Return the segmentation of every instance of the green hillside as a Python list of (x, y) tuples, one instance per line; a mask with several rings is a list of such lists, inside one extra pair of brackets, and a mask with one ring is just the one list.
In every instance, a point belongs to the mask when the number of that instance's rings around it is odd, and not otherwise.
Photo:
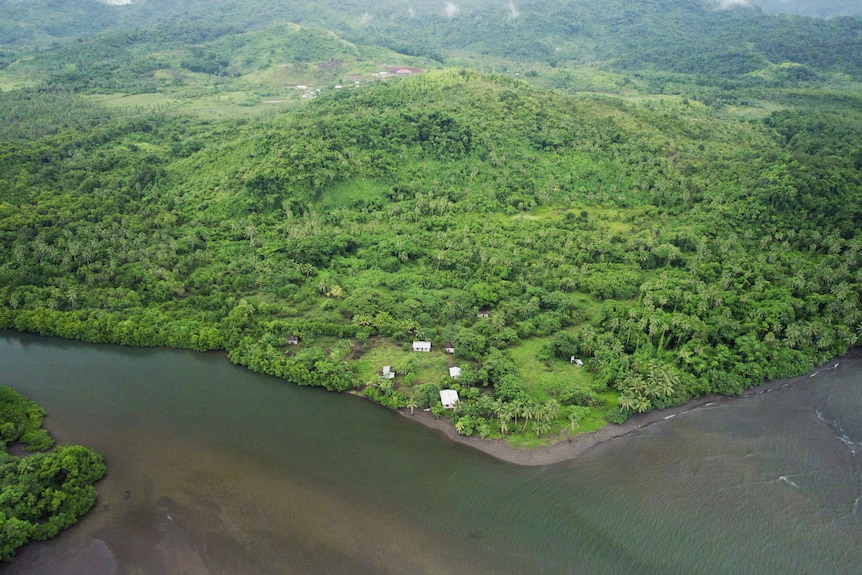
[[(8, 44), (0, 73), (0, 267), (0, 326), (97, 342), (226, 350), (231, 361), (299, 384), (359, 392), (392, 408), (430, 406), (441, 415), (438, 390), (452, 385), (462, 393), (460, 407), (448, 415), (461, 433), (507, 437), (521, 445), (671, 405), (708, 392), (735, 393), (770, 378), (795, 375), (848, 350), (862, 333), (859, 274), (862, 158), (862, 110), (857, 77), (859, 19), (818, 21), (690, 2), (624, 3), (525, 3), (507, 16), (500, 4), (463, 4), (458, 14), (404, 13), (402, 4), (384, 4), (368, 17), (351, 1), (339, 12), (287, 4), (257, 13), (245, 4), (198, 6), (171, 22), (183, 5), (169, 9), (150, 27), (155, 2), (121, 8), (139, 16), (138, 28), (119, 26), (39, 50)], [(413, 340), (431, 341), (431, 353), (411, 352)], [(302, 25), (275, 18), (289, 8)], [(384, 365), (395, 368), (394, 380), (377, 376)], [(453, 365), (464, 369), (457, 382), (448, 376)]]

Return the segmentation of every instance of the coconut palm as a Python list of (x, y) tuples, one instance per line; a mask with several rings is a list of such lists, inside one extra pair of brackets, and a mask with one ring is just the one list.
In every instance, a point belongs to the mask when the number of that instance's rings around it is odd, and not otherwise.
[(503, 417), (504, 416), (500, 416), (498, 420), (499, 425), (501, 434), (505, 435), (508, 431), (508, 423), (509, 423), (508, 419)]
[(578, 413), (574, 410), (569, 410), (568, 415), (571, 430), (574, 431), (579, 425)]
[(536, 413), (535, 407), (529, 402), (525, 401), (520, 403), (519, 410), (520, 414), (524, 419), (524, 425), (521, 431), (524, 431), (529, 423), (534, 417)]
[(410, 409), (411, 415), (414, 415), (414, 409), (418, 406), (416, 400), (411, 397), (407, 399), (405, 406), (406, 407)]
[(626, 411), (632, 411), (636, 404), (636, 398), (631, 393), (625, 392), (619, 396), (618, 401), (620, 408)]

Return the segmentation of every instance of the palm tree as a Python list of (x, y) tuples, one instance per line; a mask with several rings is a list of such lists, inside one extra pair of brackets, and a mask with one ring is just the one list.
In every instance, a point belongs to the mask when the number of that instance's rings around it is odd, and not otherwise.
[(573, 431), (579, 426), (579, 422), (577, 414), (574, 410), (570, 410), (568, 414), (570, 425), (571, 430)]
[(518, 407), (511, 403), (506, 403), (498, 399), (495, 403), (495, 413), (498, 415), (501, 433), (505, 435), (508, 431), (508, 425), (517, 415)]
[(455, 428), (460, 436), (464, 427), (464, 423), (460, 420), (455, 423)]
[(549, 415), (545, 404), (539, 404), (534, 406), (533, 413), (533, 420), (532, 429), (537, 436), (541, 436), (549, 430), (550, 426)]
[(501, 415), (498, 420), (501, 434), (505, 435), (508, 431), (508, 418)]
[(550, 430), (551, 426), (550, 421), (545, 417), (535, 419), (537, 420), (533, 422), (533, 430), (537, 436), (541, 436), (546, 434)]
[(76, 302), (79, 294), (78, 288), (73, 286), (68, 289), (66, 293), (66, 297), (69, 302), (71, 307), (74, 308)]
[(414, 416), (414, 410), (417, 406), (418, 407), (417, 403), (415, 399), (411, 397), (407, 401), (405, 407), (409, 408), (412, 416), (413, 414)]
[(625, 411), (632, 411), (636, 404), (636, 400), (634, 396), (629, 392), (625, 392), (618, 397), (618, 402), (621, 408)]
[(524, 418), (525, 422), (522, 431), (524, 431), (530, 421), (535, 417), (537, 409), (533, 409), (535, 407), (528, 402), (523, 402), (520, 407), (520, 415)]
[(667, 365), (656, 362), (652, 362), (649, 368), (649, 372), (647, 376), (647, 386), (644, 393), (646, 396), (655, 397), (670, 396), (679, 382), (679, 376), (671, 371)]

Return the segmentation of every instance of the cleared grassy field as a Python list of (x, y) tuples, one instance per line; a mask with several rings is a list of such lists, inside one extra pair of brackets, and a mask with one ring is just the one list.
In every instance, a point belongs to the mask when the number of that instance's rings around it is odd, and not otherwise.
[(551, 343), (553, 337), (544, 337), (525, 340), (509, 349), (522, 378), (528, 384), (530, 395), (540, 401), (545, 401), (558, 396), (562, 391), (571, 387), (578, 387), (589, 388), (591, 379), (586, 369), (577, 367), (571, 363), (554, 358), (549, 360), (541, 359), (543, 347)]
[[(573, 388), (588, 390), (594, 390), (594, 379), (586, 367), (578, 367), (567, 361), (554, 358), (550, 359), (543, 359), (542, 348), (551, 343), (553, 337), (528, 338), (509, 349), (523, 379), (527, 383), (530, 396), (540, 402), (557, 399), (563, 391)], [(514, 433), (506, 439), (508, 443), (517, 447), (527, 448), (556, 443), (568, 436), (595, 431), (607, 425), (606, 413), (617, 406), (617, 394), (613, 391), (609, 390), (596, 394), (601, 402), (592, 408), (587, 408), (574, 427), (563, 408), (560, 416), (554, 421), (551, 433), (543, 437), (538, 437), (528, 428), (525, 433)]]
[[(444, 385), (449, 382), (448, 368), (459, 364), (454, 357), (444, 353), (442, 349), (429, 352), (413, 352), (409, 342), (401, 345), (382, 338), (371, 338), (365, 346), (365, 352), (354, 364), (362, 382), (377, 381), (379, 370), (384, 366), (389, 365), (396, 371), (395, 386), (408, 397), (415, 385), (431, 382)], [(409, 369), (411, 375), (401, 375)]]

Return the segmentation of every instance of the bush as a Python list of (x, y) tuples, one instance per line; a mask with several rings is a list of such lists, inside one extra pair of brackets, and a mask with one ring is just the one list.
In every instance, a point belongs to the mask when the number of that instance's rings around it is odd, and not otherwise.
[(29, 451), (42, 451), (53, 447), (53, 442), (45, 430), (41, 428), (45, 412), (41, 407), (8, 387), (0, 386), (0, 445), (5, 446), (12, 443), (20, 442), (25, 444)]
[(580, 406), (589, 407), (597, 405), (600, 403), (599, 398), (592, 392), (588, 390), (580, 388), (571, 388), (564, 391), (560, 396), (559, 400), (562, 405), (567, 406)]
[(550, 345), (554, 356), (560, 359), (568, 360), (573, 356), (578, 356), (580, 353), (580, 343), (577, 337), (571, 333), (563, 331), (556, 334)]
[(525, 382), (519, 376), (512, 374), (507, 374), (494, 384), (495, 392), (495, 396), (505, 402), (512, 402), (527, 395), (527, 387)]
[(621, 424), (625, 422), (628, 418), (630, 416), (630, 412), (621, 409), (617, 409), (612, 411), (606, 416), (606, 420), (610, 423), (615, 424)]
[(440, 388), (435, 384), (430, 382), (417, 385), (413, 391), (413, 398), (419, 408), (427, 408), (439, 403), (439, 396)]

